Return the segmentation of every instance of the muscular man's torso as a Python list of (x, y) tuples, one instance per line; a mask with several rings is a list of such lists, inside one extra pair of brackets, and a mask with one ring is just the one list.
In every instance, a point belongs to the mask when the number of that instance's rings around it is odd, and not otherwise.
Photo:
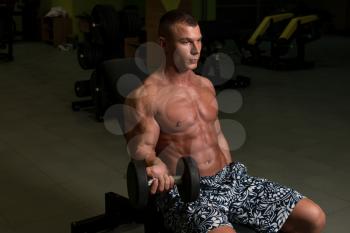
[(172, 174), (175, 174), (178, 158), (189, 155), (196, 161), (201, 176), (205, 176), (214, 175), (226, 165), (225, 157), (219, 146), (218, 139), (218, 133), (215, 127), (215, 121), (217, 120), (218, 106), (216, 101), (215, 92), (204, 82), (202, 78), (193, 74), (191, 81), (181, 85), (169, 83), (169, 81), (157, 80), (157, 78), (151, 79), (149, 82), (156, 86), (152, 95), (152, 106), (154, 113), (154, 117), (160, 128), (160, 132), (158, 142), (156, 148), (157, 155), (166, 163)]

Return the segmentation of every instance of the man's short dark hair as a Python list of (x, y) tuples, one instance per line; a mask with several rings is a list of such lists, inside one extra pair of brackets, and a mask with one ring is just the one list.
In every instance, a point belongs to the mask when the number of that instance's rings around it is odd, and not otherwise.
[(161, 18), (159, 22), (159, 26), (158, 31), (159, 36), (166, 36), (170, 35), (171, 31), (171, 26), (172, 26), (177, 23), (184, 23), (190, 26), (194, 27), (198, 25), (198, 23), (196, 19), (190, 14), (184, 11), (183, 11), (176, 9), (177, 10), (172, 10), (165, 13)]

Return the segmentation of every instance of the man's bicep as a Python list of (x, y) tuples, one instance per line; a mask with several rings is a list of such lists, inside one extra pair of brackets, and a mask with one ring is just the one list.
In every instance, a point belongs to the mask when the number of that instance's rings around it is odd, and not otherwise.
[(155, 149), (158, 139), (160, 130), (158, 125), (153, 116), (153, 115), (142, 102), (137, 103), (129, 102), (124, 109), (125, 109), (124, 115), (126, 132), (125, 134), (127, 141), (127, 145), (130, 156), (135, 159), (152, 159), (153, 156), (155, 156)]
[(127, 145), (130, 156), (135, 159), (139, 159), (152, 160), (156, 156), (155, 152), (155, 148), (159, 137), (159, 127), (154, 119), (148, 118), (143, 118), (136, 126), (128, 135), (127, 140)]
[(147, 116), (146, 108), (146, 104), (147, 104), (144, 98), (140, 98), (141, 92), (138, 88), (130, 93), (127, 97), (124, 103), (123, 108), (124, 133), (128, 140), (128, 138), (129, 134), (133, 131), (136, 126), (141, 122), (141, 120)]
[(142, 119), (141, 117), (140, 110), (137, 110), (135, 101), (131, 99), (126, 99), (125, 103), (123, 107), (123, 119), (124, 129), (124, 133), (127, 139), (129, 139), (128, 138), (130, 134), (141, 120)]

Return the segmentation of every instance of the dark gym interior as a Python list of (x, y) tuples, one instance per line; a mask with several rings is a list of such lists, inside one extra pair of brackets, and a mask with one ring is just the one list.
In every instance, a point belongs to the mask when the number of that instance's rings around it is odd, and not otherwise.
[[(133, 233), (166, 232), (145, 227), (150, 223), (143, 212), (124, 205), (128, 196), (127, 185), (127, 170), (130, 159), (126, 147), (125, 139), (120, 132), (118, 112), (126, 93), (147, 75), (137, 63), (139, 58), (150, 59), (144, 50), (152, 47), (157, 38), (157, 21), (166, 11), (178, 8), (192, 13), (199, 23), (203, 37), (202, 57), (197, 72), (208, 77), (215, 85), (220, 108), (219, 117), (230, 145), (233, 159), (244, 163), (252, 175), (264, 177), (294, 188), (319, 204), (327, 214), (327, 221), (324, 233), (349, 233), (347, 222), (350, 215), (349, 156), (350, 120), (350, 2), (345, 0), (288, 0), (284, 1), (268, 0), (233, 1), (227, 0), (88, 0), (0, 0), (0, 127), (0, 233), (43, 233), (118, 232)], [(254, 232), (243, 226), (237, 226), (237, 233)], [(232, 71), (229, 78), (223, 77), (226, 70)]]

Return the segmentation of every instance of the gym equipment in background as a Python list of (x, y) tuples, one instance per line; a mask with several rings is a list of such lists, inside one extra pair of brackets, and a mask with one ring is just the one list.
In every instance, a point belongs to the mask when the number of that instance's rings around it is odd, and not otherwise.
[(84, 70), (91, 69), (95, 69), (102, 61), (111, 59), (116, 58), (122, 58), (124, 55), (124, 46), (123, 35), (120, 29), (120, 21), (119, 14), (112, 5), (99, 5), (94, 6), (90, 15), (84, 17), (88, 21), (89, 27), (88, 31), (84, 33), (84, 41), (78, 44), (77, 54), (77, 58), (80, 65)]
[[(134, 80), (130, 80), (130, 84), (126, 82), (118, 83), (121, 76), (126, 74), (129, 75), (134, 75), (138, 81), (139, 85), (147, 76), (147, 74), (140, 70), (136, 64), (134, 58), (124, 58), (122, 59), (114, 59), (102, 62), (92, 74), (89, 80), (75, 82), (75, 91), (78, 96), (85, 97), (89, 97), (89, 99), (81, 101), (76, 101), (72, 102), (72, 108), (74, 111), (78, 111), (82, 108), (93, 107), (95, 112), (95, 119), (100, 122), (102, 122), (106, 110), (112, 105), (118, 103), (122, 104), (121, 99), (126, 98), (118, 89), (122, 89), (127, 92), (136, 85)], [(130, 85), (130, 87), (124, 86), (126, 85)]]
[(121, 11), (116, 11), (112, 5), (103, 5), (99, 4), (94, 6), (91, 13), (78, 16), (84, 23), (84, 41), (80, 42), (77, 47), (77, 59), (81, 68), (85, 70), (93, 70), (90, 79), (77, 81), (74, 85), (74, 89), (77, 97), (86, 99), (72, 102), (72, 109), (77, 112), (82, 108), (87, 108), (91, 107), (95, 108), (95, 117), (97, 121), (103, 121), (103, 114), (108, 107), (116, 101), (110, 99), (111, 88), (104, 85), (104, 80), (103, 75), (98, 72), (100, 64), (106, 61), (124, 57), (124, 37), (137, 37), (141, 43), (145, 38), (144, 31), (142, 31), (142, 21), (138, 14), (138, 8), (132, 5), (124, 7)]
[[(76, 90), (79, 94), (84, 95), (89, 93), (89, 89), (93, 92), (96, 99), (94, 102), (96, 109), (96, 117), (102, 120), (105, 109), (113, 104), (123, 104), (127, 94), (138, 87), (147, 76), (137, 65), (134, 58), (125, 58), (123, 59), (114, 59), (102, 62), (97, 68), (94, 76), (96, 81), (92, 90), (89, 83), (80, 83), (80, 89)], [(131, 203), (129, 199), (113, 192), (105, 192), (105, 212), (99, 215), (71, 223), (71, 233), (95, 233), (114, 229), (121, 225), (135, 223), (140, 224), (144, 224), (145, 233), (166, 233), (166, 231), (161, 223), (162, 215), (155, 209), (154, 197), (149, 197), (146, 208), (137, 208)], [(136, 81), (122, 82), (123, 75), (134, 75), (137, 79)], [(122, 129), (124, 120), (121, 108), (116, 117)]]
[[(246, 44), (242, 49), (242, 64), (254, 66), (260, 66), (271, 69), (280, 70), (305, 69), (314, 67), (314, 63), (305, 60), (305, 48), (306, 44), (319, 39), (321, 35), (321, 29), (318, 15), (295, 16), (291, 13), (285, 13), (265, 17), (249, 39)], [(263, 42), (269, 42), (268, 48), (263, 48)], [(292, 55), (294, 47), (296, 55)]]
[[(239, 69), (241, 54), (239, 47), (240, 32), (238, 30), (232, 29), (230, 22), (204, 21), (199, 21), (198, 23), (201, 29), (202, 35), (204, 35), (202, 41), (202, 49), (200, 58), (197, 69), (194, 71), (198, 74), (208, 78), (213, 84), (216, 90), (231, 89), (243, 89), (249, 87), (251, 83), (251, 78), (243, 75), (239, 74)], [(232, 68), (235, 71), (228, 77), (225, 73)], [(231, 64), (227, 66), (227, 58)]]
[[(278, 23), (284, 22), (283, 27), (286, 25), (286, 20), (287, 20), (293, 17), (295, 15), (292, 13), (283, 13), (281, 14), (274, 15), (268, 16), (266, 16), (260, 24), (249, 39), (248, 41), (248, 45), (253, 46), (257, 44), (258, 40), (262, 40), (262, 37), (265, 36), (268, 29), (273, 30), (273, 35), (275, 35), (279, 32), (281, 31), (281, 27), (276, 25)], [(268, 34), (272, 34), (271, 32)]]

